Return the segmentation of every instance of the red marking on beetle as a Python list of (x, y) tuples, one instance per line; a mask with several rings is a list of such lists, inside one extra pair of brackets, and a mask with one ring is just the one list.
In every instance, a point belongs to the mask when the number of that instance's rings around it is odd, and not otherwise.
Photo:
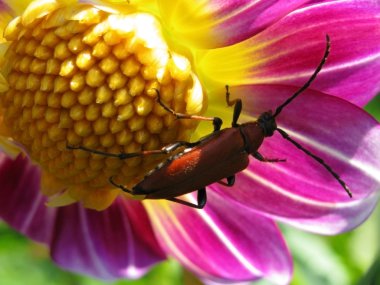
[[(194, 168), (198, 165), (200, 161), (201, 151), (200, 149), (196, 149), (186, 155), (185, 153), (186, 159), (187, 157), (186, 163), (183, 163), (183, 158), (179, 159), (175, 159), (171, 161), (170, 166), (167, 167), (167, 172), (166, 170), (167, 175), (175, 177), (176, 176), (188, 173), (193, 171)], [(159, 170), (155, 171), (159, 173)]]
[[(249, 163), (249, 154), (262, 162), (275, 162), (286, 161), (281, 159), (269, 159), (262, 156), (258, 151), (265, 138), (272, 136), (275, 131), (279, 132), (283, 138), (290, 142), (299, 149), (322, 165), (339, 183), (351, 198), (352, 195), (348, 187), (335, 171), (319, 157), (315, 155), (295, 141), (283, 130), (277, 127), (275, 119), (287, 105), (308, 88), (322, 68), (328, 58), (330, 47), (330, 40), (327, 34), (325, 52), (322, 59), (312, 75), (302, 87), (277, 108), (274, 113), (270, 111), (262, 113), (256, 121), (239, 124), (237, 122), (242, 109), (242, 103), (241, 99), (230, 100), (230, 92), (226, 85), (226, 100), (228, 105), (234, 107), (232, 127), (220, 130), (223, 121), (217, 117), (210, 118), (177, 113), (160, 101), (160, 92), (156, 90), (158, 103), (178, 119), (190, 119), (212, 121), (214, 126), (214, 132), (197, 142), (188, 142), (180, 141), (166, 146), (159, 150), (144, 151), (137, 153), (122, 153), (116, 154), (80, 147), (66, 146), (70, 149), (78, 149), (91, 152), (96, 154), (124, 159), (140, 156), (172, 153), (179, 148), (186, 148), (179, 153), (171, 157), (165, 162), (160, 164), (130, 190), (115, 182), (113, 177), (109, 177), (110, 183), (124, 191), (133, 195), (145, 195), (145, 199), (165, 199), (191, 207), (201, 209), (205, 206), (207, 198), (205, 187), (216, 182), (229, 186), (233, 186), (235, 179), (235, 174), (245, 169)], [(198, 190), (197, 205), (176, 197)], [(223, 181), (226, 177), (228, 182)]]

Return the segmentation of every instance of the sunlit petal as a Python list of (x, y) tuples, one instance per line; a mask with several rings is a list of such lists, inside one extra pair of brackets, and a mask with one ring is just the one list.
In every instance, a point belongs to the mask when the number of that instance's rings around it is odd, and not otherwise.
[(163, 202), (159, 205), (154, 202), (145, 202), (149, 215), (153, 222), (153, 226), (159, 240), (164, 249), (177, 259), (184, 265), (202, 278), (210, 279), (216, 281), (239, 281), (250, 280), (265, 277), (270, 279), (277, 284), (286, 284), (289, 280), (291, 273), (291, 261), (285, 245), (275, 224), (270, 220), (247, 210), (243, 207), (238, 207), (229, 201), (225, 199), (209, 190), (208, 195), (209, 202), (204, 210), (196, 210), (170, 202)]
[(264, 31), (249, 40), (230, 47), (209, 51), (199, 56), (201, 71), (209, 80), (217, 82), (221, 85), (227, 84), (234, 85), (257, 84), (281, 84), (301, 86), (314, 71), (322, 57), (325, 46), (325, 35), (329, 35), (331, 39), (331, 52), (327, 62), (312, 88), (350, 101), (361, 106), (365, 105), (379, 90), (380, 73), (375, 71), (380, 69), (380, 5), (378, 1), (353, 1), (334, 1), (316, 4), (312, 6), (300, 9), (288, 15)]
[(284, 0), (276, 1), (271, 0), (261, 1), (235, 0), (231, 1), (213, 0), (209, 1), (201, 0), (194, 1), (180, 0), (174, 2), (169, 0), (158, 0), (160, 11), (162, 15), (162, 19), (168, 31), (176, 40), (180, 41), (184, 44), (204, 48), (213, 48), (233, 44), (246, 39), (263, 30), (306, 2), (306, 0), (288, 1)]

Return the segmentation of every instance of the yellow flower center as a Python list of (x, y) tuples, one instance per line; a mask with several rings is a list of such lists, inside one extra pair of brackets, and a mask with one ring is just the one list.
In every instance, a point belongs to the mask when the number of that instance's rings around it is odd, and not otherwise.
[(130, 187), (142, 179), (145, 173), (167, 157), (158, 155), (122, 160), (79, 150), (69, 150), (67, 146), (79, 146), (112, 153), (127, 153), (158, 149), (171, 142), (179, 140), (188, 140), (197, 123), (190, 120), (177, 120), (157, 103), (155, 89), (159, 90), (162, 101), (173, 109), (180, 113), (199, 114), (204, 108), (203, 93), (198, 80), (192, 71), (190, 61), (170, 50), (162, 37), (159, 23), (152, 15), (132, 11), (127, 14), (116, 14), (88, 5), (80, 4), (64, 7), (54, 1), (36, 1), (30, 5), (23, 15), (13, 20), (5, 30), (5, 39), (10, 43), (1, 72), (8, 81), (9, 90), (0, 95), (1, 114), (9, 136), (23, 145), (32, 159), (41, 166), (43, 171), (44, 193), (50, 196), (65, 191), (66, 198), (83, 202), (85, 206), (98, 209), (106, 208), (120, 192), (109, 184), (109, 176), (115, 176), (116, 181)]

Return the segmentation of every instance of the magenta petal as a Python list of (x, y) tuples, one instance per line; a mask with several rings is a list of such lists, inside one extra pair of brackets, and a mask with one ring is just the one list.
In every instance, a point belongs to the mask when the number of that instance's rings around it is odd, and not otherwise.
[(230, 1), (218, 0), (209, 0), (209, 5), (218, 19), (215, 23), (213, 30), (215, 42), (213, 48), (223, 46), (234, 44), (249, 38), (265, 29), (292, 11), (309, 1), (305, 0), (287, 1), (289, 0), (274, 0), (248, 1), (234, 0)]
[(291, 259), (281, 235), (277, 227), (271, 219), (266, 218), (226, 200), (209, 189), (208, 194), (208, 203), (203, 210), (196, 210), (170, 202), (163, 204), (147, 203), (148, 213), (153, 222), (154, 229), (161, 244), (164, 249), (201, 278), (221, 282), (254, 280), (262, 277), (267, 278), (278, 284), (285, 284), (289, 282), (292, 270)]
[[(309, 231), (327, 234), (334, 234), (354, 228), (364, 221), (372, 211), (377, 203), (380, 184), (380, 153), (378, 147), (380, 139), (380, 125), (372, 117), (356, 106), (338, 98), (311, 91), (307, 91), (285, 108), (278, 118), (277, 122), (279, 127), (284, 129), (297, 141), (323, 159), (338, 173), (351, 189), (353, 196), (352, 200), (334, 178), (323, 167), (285, 140), (277, 132), (272, 138), (267, 138), (259, 151), (265, 156), (288, 159), (282, 163), (263, 163), (253, 160), (245, 172), (238, 175), (236, 185), (233, 189), (225, 188), (221, 190), (224, 195), (245, 205), (273, 217)], [(242, 88), (233, 88), (231, 92), (236, 96), (252, 94), (252, 96), (245, 96), (243, 109), (251, 111), (255, 115), (265, 110), (274, 109), (294, 92), (295, 88), (283, 86), (255, 86)]]
[(323, 54), (325, 34), (329, 35), (331, 39), (331, 52), (326, 65), (313, 85), (314, 89), (346, 99), (360, 106), (367, 104), (377, 93), (380, 89), (380, 30), (380, 6), (379, 1), (367, 0), (353, 0), (349, 1), (326, 1), (298, 10), (284, 18), (253, 39), (257, 46), (261, 43), (270, 43), (264, 46), (264, 51), (257, 51), (261, 56), (262, 65), (253, 67), (251, 76), (258, 79), (254, 83), (263, 84), (281, 84), (301, 86), (313, 72)]
[(29, 159), (22, 155), (20, 155), (14, 160), (3, 153), (0, 154), (0, 218), (22, 233), (37, 241), (47, 243), (50, 241), (56, 213), (56, 209), (45, 207), (46, 198), (39, 193), (40, 185), (40, 173), (37, 167), (32, 164)]
[(59, 209), (51, 247), (53, 259), (61, 266), (70, 270), (98, 277), (103, 279), (110, 280), (117, 278), (137, 278), (144, 274), (153, 264), (165, 258), (163, 253), (155, 239), (148, 217), (141, 203), (136, 201), (127, 201), (119, 199), (107, 209), (101, 212), (85, 209), (78, 205), (73, 205)]
[(117, 200), (111, 207), (104, 211), (100, 212), (85, 209), (78, 204), (60, 208), (50, 208), (45, 205), (47, 199), (39, 193), (40, 181), (40, 172), (27, 158), (21, 155), (14, 160), (4, 154), (0, 153), (0, 217), (17, 230), (35, 240), (50, 245), (53, 258), (61, 266), (76, 272), (83, 273), (106, 279), (112, 279), (125, 277), (136, 278), (142, 275), (155, 263), (165, 258), (163, 253), (154, 236), (147, 214), (141, 203), (136, 201)]

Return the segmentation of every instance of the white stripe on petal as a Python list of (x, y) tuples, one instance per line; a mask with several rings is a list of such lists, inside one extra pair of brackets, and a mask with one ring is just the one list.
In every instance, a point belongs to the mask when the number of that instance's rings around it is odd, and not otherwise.
[(224, 246), (228, 249), (232, 256), (234, 256), (242, 265), (245, 268), (254, 275), (258, 276), (262, 276), (262, 272), (252, 265), (244, 256), (227, 237), (220, 229), (212, 219), (206, 212), (207, 211), (197, 211), (197, 213), (213, 231), (215, 234), (219, 239)]
[[(85, 244), (87, 248), (85, 251), (89, 255), (94, 267), (98, 273), (98, 276), (104, 276), (113, 277), (109, 272), (104, 266), (105, 263), (99, 260), (99, 256), (96, 249), (96, 245), (93, 238), (91, 233), (89, 227), (88, 228), (89, 223), (87, 220), (86, 210), (82, 207), (78, 207), (80, 223), (81, 225), (81, 229), (84, 236), (83, 240), (86, 240)], [(83, 266), (79, 263), (78, 268), (80, 268)], [(75, 242), (74, 239), (73, 242)]]
[[(326, 208), (330, 209), (333, 208), (337, 209), (352, 208), (358, 206), (363, 203), (363, 199), (361, 200), (351, 200), (347, 202), (333, 202), (319, 201), (307, 198), (303, 196), (298, 195), (291, 192), (287, 189), (281, 187), (281, 186), (277, 185), (266, 179), (261, 176), (255, 174), (251, 171), (246, 170), (242, 172), (244, 175), (268, 188), (269, 188), (275, 192), (279, 193), (283, 196), (287, 197), (291, 199), (299, 202), (303, 204), (314, 206), (320, 208)], [(379, 193), (376, 192), (364, 199), (369, 200), (376, 199), (376, 196), (379, 196)]]
[[(285, 130), (291, 137), (296, 139), (298, 142), (302, 142), (302, 144), (306, 144), (315, 148), (327, 154), (332, 157), (336, 158), (336, 159), (351, 165), (363, 171), (363, 174), (367, 174), (367, 176), (371, 178), (380, 183), (380, 170), (367, 163), (367, 164), (352, 157), (348, 157), (343, 153), (338, 151), (327, 145), (320, 144), (315, 138), (310, 138), (301, 134), (297, 132), (294, 132), (288, 129), (280, 128)], [(368, 139), (372, 137), (372, 134), (368, 133), (367, 135)], [(373, 141), (378, 141), (377, 139)], [(375, 134), (375, 130), (373, 133)], [(379, 158), (380, 160), (380, 155)]]
[[(161, 217), (157, 217), (158, 211), (154, 209), (153, 202), (148, 201), (144, 201), (144, 205), (149, 214), (149, 216), (159, 233), (161, 238), (163, 239), (167, 247), (169, 247), (174, 254), (176, 258), (180, 260), (183, 264), (191, 270), (199, 273), (200, 268), (196, 265), (182, 253), (182, 251), (178, 248), (169, 235), (169, 230), (163, 225)], [(188, 244), (193, 250), (198, 252), (199, 256), (202, 256), (202, 252), (200, 252), (198, 247), (194, 244), (193, 240), (186, 232), (183, 228), (179, 221), (177, 220), (175, 215), (169, 206), (164, 207), (163, 205), (161, 206), (164, 208), (165, 214), (169, 219), (169, 216), (171, 220), (181, 234), (181, 237), (185, 239)], [(167, 203), (166, 201), (161, 203)]]

